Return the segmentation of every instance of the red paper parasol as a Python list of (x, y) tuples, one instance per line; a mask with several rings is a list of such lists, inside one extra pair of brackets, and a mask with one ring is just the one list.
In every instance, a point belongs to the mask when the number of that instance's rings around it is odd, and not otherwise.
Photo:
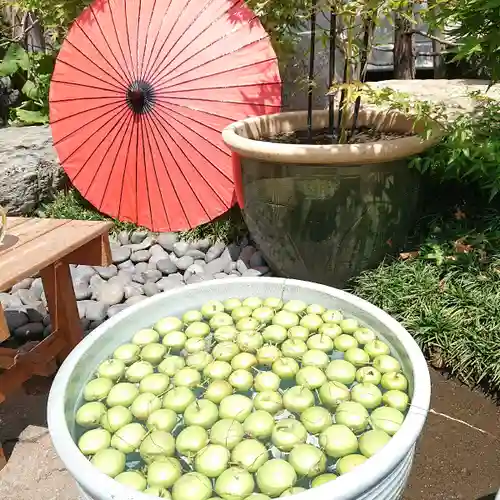
[(231, 155), (221, 139), (221, 130), (230, 123), (252, 115), (278, 112), (281, 102), (281, 86), (276, 56), (260, 22), (241, 0), (97, 0), (74, 22), (59, 54), (50, 88), (50, 114), (53, 139), (61, 163), (73, 184), (89, 202), (108, 215), (159, 231), (187, 229), (208, 221), (225, 212), (234, 203), (234, 188)]

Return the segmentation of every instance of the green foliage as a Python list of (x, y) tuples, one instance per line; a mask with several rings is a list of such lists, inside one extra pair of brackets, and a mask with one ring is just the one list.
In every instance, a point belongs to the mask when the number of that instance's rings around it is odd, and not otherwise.
[(422, 155), (413, 159), (411, 165), (423, 173), (429, 172), (443, 180), (450, 180), (457, 179), (464, 183), (477, 184), (492, 200), (500, 190), (500, 102), (482, 97), (477, 99), (477, 105), (474, 112), (461, 115), (452, 121), (447, 127), (446, 134), (441, 142)]
[(311, 4), (311, 0), (246, 0), (247, 4), (256, 14), (271, 37), (274, 46), (279, 56), (284, 56), (290, 53), (297, 39), (297, 30), (301, 29), (310, 15)]
[(469, 386), (484, 384), (493, 392), (500, 391), (500, 344), (498, 334), (500, 330), (500, 259), (496, 258), (486, 266), (473, 265), (465, 269), (457, 268), (443, 269), (418, 260), (385, 264), (374, 270), (366, 272), (357, 279), (354, 286), (354, 292), (383, 309), (403, 324), (413, 336), (433, 365), (439, 368), (447, 368)]
[(54, 65), (54, 55), (44, 53), (29, 53), (19, 44), (11, 43), (8, 47), (3, 59), (0, 63), (0, 76), (9, 76), (15, 87), (20, 88), (23, 97), (21, 105), (11, 110), (11, 121), (15, 124), (42, 124), (48, 122), (48, 97), (50, 80)]
[(34, 13), (45, 30), (49, 31), (55, 42), (62, 42), (68, 28), (75, 18), (79, 15), (83, 8), (91, 3), (91, 0), (16, 0), (12, 1), (8, 0), (0, 0), (0, 6), (3, 4), (19, 8), (23, 12), (30, 12)]
[[(71, 189), (60, 192), (52, 202), (43, 205), (37, 213), (37, 216), (61, 219), (89, 220), (94, 221), (110, 221), (114, 223), (112, 232), (117, 232), (122, 230), (131, 231), (139, 227), (134, 224), (113, 219), (101, 213), (80, 195), (76, 189), (72, 188)], [(207, 238), (213, 241), (221, 241), (228, 242), (233, 241), (244, 234), (248, 232), (243, 222), (240, 211), (235, 207), (219, 218), (209, 223), (197, 227), (191, 230), (181, 233), (181, 237), (190, 240), (194, 240)]]
[(498, 27), (500, 23), (500, 0), (440, 0), (437, 5), (436, 13), (434, 17), (440, 25), (448, 26), (447, 34), (458, 41), (458, 45), (456, 49), (456, 59), (462, 59), (472, 62), (474, 66), (483, 70), (485, 74), (495, 82), (500, 79), (500, 38), (498, 34)]

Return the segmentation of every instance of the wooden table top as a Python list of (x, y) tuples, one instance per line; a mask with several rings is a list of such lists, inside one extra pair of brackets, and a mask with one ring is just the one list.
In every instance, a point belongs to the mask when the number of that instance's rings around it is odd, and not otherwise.
[(8, 289), (17, 282), (34, 274), (66, 256), (92, 240), (108, 232), (112, 226), (112, 222), (89, 221), (57, 219), (8, 217), (6, 234), (3, 242), (0, 246), (0, 291)]

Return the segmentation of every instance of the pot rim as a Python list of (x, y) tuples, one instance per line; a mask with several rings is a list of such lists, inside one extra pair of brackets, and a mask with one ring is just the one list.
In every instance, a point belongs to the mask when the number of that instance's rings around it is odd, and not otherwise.
[[(259, 137), (269, 137), (269, 135), (297, 130), (307, 130), (307, 111), (292, 111), (281, 113), (251, 117), (231, 124), (222, 131), (222, 139), (231, 151), (243, 157), (278, 163), (311, 164), (337, 164), (342, 165), (357, 164), (382, 163), (403, 159), (421, 153), (439, 141), (443, 133), (442, 129), (437, 123), (433, 124), (429, 137), (425, 138), (417, 135), (358, 144), (309, 145), (276, 143), (258, 140)], [(411, 132), (413, 127), (422, 128), (423, 124), (397, 111), (389, 111), (367, 107), (359, 109), (358, 124), (378, 127), (387, 131)], [(314, 110), (313, 115), (313, 129), (319, 129), (328, 127), (328, 110)], [(348, 117), (348, 123), (352, 123), (353, 113)], [(334, 115), (338, 118), (338, 110)]]
[[(413, 396), (405, 419), (400, 429), (383, 449), (379, 451), (375, 459), (371, 458), (356, 468), (359, 477), (364, 479), (354, 481), (348, 474), (335, 479), (335, 500), (352, 500), (376, 485), (393, 472), (412, 450), (423, 428), (430, 404), (431, 384), (427, 363), (419, 347), (403, 326), (382, 310), (370, 303), (347, 292), (320, 284), (292, 279), (267, 277), (255, 277), (247, 278), (237, 277), (221, 280), (220, 286), (247, 289), (258, 283), (272, 289), (276, 287), (309, 290), (322, 293), (350, 304), (382, 323), (397, 337), (406, 353), (413, 371)], [(99, 471), (83, 456), (74, 442), (66, 421), (66, 395), (75, 367), (98, 339), (109, 334), (110, 330), (128, 317), (142, 314), (146, 319), (149, 311), (154, 310), (158, 304), (175, 300), (187, 294), (201, 293), (205, 290), (213, 298), (214, 281), (208, 281), (164, 292), (134, 305), (112, 317), (93, 331), (76, 346), (63, 363), (55, 378), (50, 391), (47, 410), (48, 427), (55, 450), (69, 472), (86, 493), (97, 500), (149, 500), (150, 496), (127, 488)], [(315, 500), (319, 498), (332, 498), (330, 482), (297, 495), (297, 500)]]

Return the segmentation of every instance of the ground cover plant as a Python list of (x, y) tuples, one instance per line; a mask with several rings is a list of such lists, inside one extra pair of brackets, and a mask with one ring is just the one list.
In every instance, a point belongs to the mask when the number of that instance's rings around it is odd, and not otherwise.
[[(448, 370), (469, 386), (480, 385), (495, 395), (500, 394), (500, 206), (488, 203), (481, 190), (455, 183), (431, 188), (424, 203), (428, 213), (423, 216), (407, 246), (397, 259), (388, 259), (377, 268), (364, 273), (353, 282), (353, 292), (380, 307), (400, 321), (414, 337), (434, 367)], [(430, 202), (430, 198), (439, 199), (440, 209)]]

